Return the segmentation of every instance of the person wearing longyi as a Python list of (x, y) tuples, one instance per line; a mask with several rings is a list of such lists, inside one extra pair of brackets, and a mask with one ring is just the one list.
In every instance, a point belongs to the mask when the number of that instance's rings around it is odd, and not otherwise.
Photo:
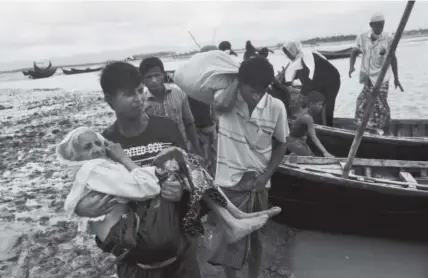
[[(282, 102), (266, 93), (268, 87), (274, 79), (274, 72), (273, 67), (266, 58), (256, 57), (242, 62), (238, 73), (238, 77), (228, 88), (216, 92), (213, 105), (218, 113), (218, 141), (217, 168), (215, 181), (230, 200), (242, 211), (251, 212), (265, 210), (268, 206), (268, 189), (270, 185), (270, 179), (285, 153), (286, 149), (286, 138), (289, 133), (286, 110)], [(260, 231), (256, 231), (238, 242), (221, 246), (208, 262), (212, 264), (223, 266), (227, 278), (236, 278), (236, 270), (240, 270), (248, 259), (249, 278), (258, 277), (261, 270), (263, 247)], [(249, 253), (246, 252), (249, 246)]]
[[(145, 215), (146, 219), (142, 223), (138, 231), (137, 247), (117, 264), (117, 274), (119, 278), (167, 278), (171, 277), (188, 278), (201, 278), (198, 261), (196, 257), (197, 243), (183, 233), (181, 222), (182, 215), (186, 208), (189, 195), (183, 191), (181, 183), (176, 179), (168, 179), (160, 183), (160, 194), (163, 205), (155, 209), (150, 209), (150, 201), (133, 202), (137, 215)], [(174, 146), (187, 150), (186, 145), (177, 124), (172, 120), (168, 118), (147, 115), (144, 110), (144, 89), (139, 71), (133, 65), (123, 62), (113, 62), (105, 67), (101, 73), (100, 84), (106, 101), (116, 114), (116, 121), (102, 132), (102, 136), (112, 142), (120, 144), (127, 156), (139, 166), (151, 164), (156, 155), (166, 148)], [(95, 192), (86, 194), (76, 206), (75, 213), (82, 217), (99, 217), (111, 211), (117, 204), (112, 197), (106, 197)], [(96, 243), (103, 250), (108, 251), (108, 247), (97, 238)]]
[[(362, 91), (357, 98), (355, 114), (355, 121), (357, 125), (360, 125), (366, 108), (373, 92), (374, 86), (380, 73), (380, 71), (392, 44), (393, 37), (389, 34), (384, 32), (385, 19), (383, 15), (379, 13), (375, 13), (371, 18), (369, 24), (371, 30), (361, 34), (357, 37), (350, 60), (349, 76), (351, 79), (358, 53), (362, 53), (359, 82), (364, 85)], [(374, 103), (372, 112), (367, 125), (367, 131), (381, 135), (388, 130), (391, 118), (391, 114), (388, 99), (389, 82), (391, 75), (391, 70), (394, 77), (394, 86), (404, 92), (403, 88), (399, 80), (397, 59), (395, 53), (393, 53), (391, 64), (387, 71), (380, 89), (380, 93)]]
[[(186, 222), (184, 215), (194, 206), (188, 205), (196, 202), (207, 187), (207, 183), (199, 178), (205, 172), (196, 165), (191, 173), (190, 180), (194, 179), (195, 188), (201, 182), (198, 189), (184, 191), (182, 181), (174, 174), (165, 179), (158, 176), (160, 187), (160, 203), (157, 207), (152, 199), (144, 201), (133, 201), (130, 206), (142, 220), (137, 233), (136, 247), (118, 263), (117, 272), (119, 278), (167, 278), (171, 277), (184, 278), (197, 278), (201, 277), (196, 255), (197, 241), (184, 232), (189, 229), (183, 229), (186, 223), (197, 224), (198, 219), (192, 217), (195, 221)], [(144, 165), (158, 165), (162, 158), (167, 158), (162, 162), (169, 162), (171, 146), (178, 147), (184, 151), (186, 146), (177, 125), (173, 120), (164, 117), (148, 116), (143, 109), (144, 96), (140, 75), (134, 66), (123, 62), (116, 62), (109, 65), (103, 70), (100, 82), (107, 102), (116, 113), (117, 121), (102, 133), (104, 138), (120, 145), (123, 151), (117, 150), (116, 155), (117, 161), (131, 171)], [(212, 206), (207, 202), (207, 206), (226, 216), (226, 222), (237, 228), (231, 233), (226, 231), (226, 237), (233, 241), (246, 233), (263, 225), (267, 218), (279, 212), (278, 208), (274, 208), (268, 211), (249, 215), (240, 213), (236, 208), (228, 206), (229, 213), (218, 211), (221, 207)], [(103, 194), (89, 192), (76, 204), (75, 213), (82, 217), (100, 217), (107, 214), (118, 205), (113, 196), (107, 199)], [(97, 237), (96, 242), (101, 249), (107, 252), (112, 252), (112, 244), (118, 244), (114, 240), (105, 242)], [(132, 227), (124, 227), (126, 233), (132, 233)], [(98, 145), (94, 140), (100, 136), (91, 136), (93, 145)], [(237, 222), (229, 221), (234, 218), (243, 218)], [(121, 175), (128, 176), (122, 166)], [(182, 161), (179, 156), (171, 156), (178, 161)], [(101, 175), (95, 175), (95, 180), (99, 179)], [(240, 222), (238, 226), (231, 224)], [(115, 171), (109, 171), (110, 176)]]

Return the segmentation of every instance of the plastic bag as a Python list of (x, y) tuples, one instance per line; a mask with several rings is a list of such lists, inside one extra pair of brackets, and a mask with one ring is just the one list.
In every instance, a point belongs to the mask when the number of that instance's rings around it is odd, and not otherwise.
[(237, 76), (239, 69), (239, 63), (226, 53), (222, 51), (208, 51), (210, 52), (199, 53), (190, 58), (188, 61), (176, 70), (174, 79), (176, 84), (190, 97), (206, 104), (211, 105), (214, 99), (214, 93), (219, 90), (227, 88), (234, 80)]

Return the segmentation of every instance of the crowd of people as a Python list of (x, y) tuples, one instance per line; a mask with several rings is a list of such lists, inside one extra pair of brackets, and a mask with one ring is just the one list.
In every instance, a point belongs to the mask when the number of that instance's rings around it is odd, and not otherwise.
[[(223, 266), (227, 278), (237, 277), (237, 272), (247, 263), (250, 277), (259, 277), (263, 254), (263, 227), (269, 218), (279, 213), (281, 209), (268, 207), (268, 193), (271, 178), (286, 152), (308, 156), (314, 155), (305, 140), (309, 137), (326, 157), (332, 156), (317, 138), (314, 123), (332, 126), (335, 102), (340, 86), (340, 75), (336, 68), (317, 51), (304, 49), (298, 41), (284, 43), (282, 50), (291, 63), (276, 76), (273, 67), (268, 60), (269, 48), (256, 49), (248, 40), (244, 59), (240, 65), (235, 89), (226, 94), (215, 94), (213, 104), (209, 105), (190, 98), (178, 87), (164, 83), (165, 72), (163, 62), (157, 57), (143, 58), (138, 69), (127, 62), (112, 62), (103, 69), (100, 81), (105, 100), (116, 115), (116, 120), (100, 134), (89, 128), (82, 127), (72, 131), (56, 148), (61, 162), (69, 166), (75, 177), (72, 189), (65, 203), (65, 210), (80, 217), (79, 229), (96, 234), (95, 242), (103, 251), (111, 253), (120, 258), (117, 263), (117, 273), (119, 278), (197, 278), (201, 276), (196, 253), (200, 234), (205, 233), (200, 219), (206, 215), (217, 226), (215, 236), (216, 244), (208, 263)], [(357, 52), (363, 53), (360, 80), (365, 87), (357, 100), (356, 120), (361, 119), (368, 97), (373, 91), (373, 87), (391, 41), (390, 37), (383, 33), (384, 17), (375, 14), (370, 21), (371, 31), (358, 36), (350, 64), (349, 77), (353, 71)], [(387, 103), (388, 81), (386, 77), (369, 126), (375, 130), (382, 130), (391, 117)], [(289, 103), (292, 82), (296, 79), (301, 81), (300, 111), (290, 116)], [(218, 46), (205, 46), (200, 52), (220, 50), (237, 57), (230, 42), (224, 41)], [(396, 57), (391, 64), (396, 86), (402, 89), (398, 78)], [(229, 109), (223, 109), (224, 98), (234, 105)], [(289, 131), (288, 120), (292, 116), (294, 120)], [(279, 91), (280, 97), (274, 97)]]

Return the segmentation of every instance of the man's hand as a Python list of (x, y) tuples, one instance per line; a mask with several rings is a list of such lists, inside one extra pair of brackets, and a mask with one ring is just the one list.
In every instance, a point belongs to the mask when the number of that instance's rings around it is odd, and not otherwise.
[(404, 92), (404, 90), (398, 78), (395, 78), (394, 83), (396, 89), (399, 88), (400, 88), (401, 92)]
[(114, 196), (107, 195), (93, 191), (89, 193), (80, 200), (75, 209), (75, 213), (79, 216), (84, 217), (98, 217), (104, 215), (108, 213), (117, 205), (117, 201), (113, 200)]
[(120, 163), (121, 162), (128, 157), (122, 148), (121, 145), (116, 143), (110, 142), (106, 140), (105, 143), (105, 147), (107, 156), (112, 159), (112, 160)]
[(163, 183), (161, 187), (161, 197), (168, 201), (172, 202), (176, 202), (180, 201), (183, 194), (183, 189), (181, 183), (176, 179), (169, 179)]
[(266, 188), (266, 184), (267, 184), (270, 178), (271, 177), (266, 174), (261, 174), (263, 175), (258, 176), (254, 182), (254, 190), (257, 192), (264, 190)]
[(352, 78), (352, 74), (355, 70), (354, 66), (353, 68), (352, 66), (349, 71), (349, 78)]

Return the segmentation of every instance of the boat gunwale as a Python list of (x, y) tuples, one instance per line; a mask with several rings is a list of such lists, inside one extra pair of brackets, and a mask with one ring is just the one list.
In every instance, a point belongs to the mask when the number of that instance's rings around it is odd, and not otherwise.
[[(415, 137), (387, 136), (371, 134), (363, 134), (363, 140), (369, 142), (389, 143), (394, 144), (401, 144), (405, 143), (410, 145), (419, 144), (428, 145), (428, 137)], [(315, 124), (315, 128), (317, 132), (320, 131), (324, 135), (328, 135), (346, 137), (350, 137), (355, 138), (355, 131), (337, 127), (326, 126)], [(291, 124), (295, 121), (293, 119), (289, 119), (289, 124)]]
[[(312, 172), (310, 168), (305, 169), (304, 164), (320, 165), (333, 164), (339, 164), (346, 161), (346, 158), (335, 158), (292, 156), (286, 156), (277, 169), (277, 173), (295, 176), (299, 178), (333, 185), (358, 189), (374, 191), (380, 193), (385, 193), (393, 195), (421, 197), (428, 197), (428, 190), (417, 188), (414, 183), (391, 181), (391, 183), (378, 178), (372, 178), (356, 175), (350, 175), (350, 178), (344, 178), (337, 174), (321, 169)], [(412, 168), (428, 168), (428, 162), (420, 161), (381, 160), (379, 159), (367, 159), (355, 158), (353, 165), (377, 167)], [(358, 180), (357, 177), (365, 178), (367, 180)], [(290, 157), (292, 160), (285, 160)], [(422, 184), (419, 184), (422, 188)]]

